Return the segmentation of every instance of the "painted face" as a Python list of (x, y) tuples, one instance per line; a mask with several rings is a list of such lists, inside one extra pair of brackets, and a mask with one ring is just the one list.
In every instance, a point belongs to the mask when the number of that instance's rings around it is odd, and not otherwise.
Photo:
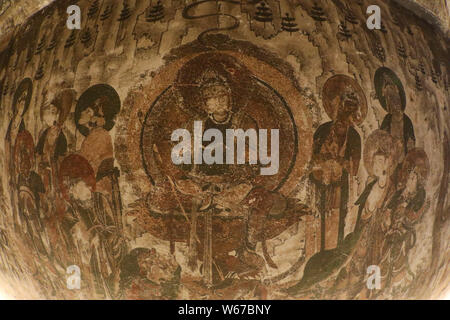
[(350, 120), (354, 118), (352, 117), (357, 117), (357, 112), (359, 109), (359, 102), (357, 94), (352, 90), (345, 92), (342, 97), (342, 104), (340, 110), (340, 118), (342, 119), (346, 119)]
[(102, 103), (102, 98), (103, 98), (105, 97), (101, 97), (97, 99), (96, 99), (94, 103), (95, 110), (96, 109), (97, 109), (99, 113), (99, 115), (103, 116), (103, 109), (101, 105)]
[(105, 123), (105, 117), (103, 113), (102, 101), (103, 97), (96, 99), (94, 103), (89, 107), (83, 111), (81, 113), (79, 121), (79, 124), (84, 125), (88, 125), (92, 127), (96, 127), (103, 126)]
[(22, 150), (21, 155), (19, 159), (19, 169), (22, 174), (28, 175), (31, 170), (32, 166), (31, 156), (30, 155), (26, 150)]
[(227, 120), (232, 109), (229, 95), (225, 87), (221, 86), (215, 86), (205, 90), (203, 94), (204, 101), (206, 110), (210, 116), (215, 120), (219, 122), (223, 122)]
[(83, 111), (81, 113), (79, 121), (78, 121), (80, 125), (86, 125), (90, 122), (94, 115), (94, 112), (92, 108), (88, 107)]
[(387, 84), (389, 85), (386, 85), (383, 92), (385, 97), (388, 111), (392, 113), (401, 112), (402, 112), (401, 96), (400, 95), (398, 87), (392, 84)]
[(50, 127), (51, 126), (55, 125), (57, 123), (59, 116), (59, 109), (55, 106), (53, 104), (51, 105), (43, 111), (43, 120), (46, 125)]
[(387, 167), (387, 160), (385, 156), (380, 154), (379, 155), (375, 155), (373, 159), (373, 172), (376, 177), (380, 177), (386, 175)]
[(406, 182), (406, 188), (408, 192), (413, 193), (415, 190), (416, 192), (418, 181), (418, 174), (415, 168), (413, 171), (411, 171)]
[(69, 192), (72, 199), (83, 202), (89, 201), (91, 199), (92, 195), (91, 189), (89, 187), (83, 180), (80, 180), (70, 187)]

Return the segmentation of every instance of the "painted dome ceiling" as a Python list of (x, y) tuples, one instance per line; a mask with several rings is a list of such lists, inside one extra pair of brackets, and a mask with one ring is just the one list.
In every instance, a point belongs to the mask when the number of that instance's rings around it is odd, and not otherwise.
[[(0, 291), (11, 298), (64, 299), (421, 299), (444, 298), (449, 290), (450, 229), (449, 224), (450, 126), (449, 101), (449, 10), (447, 1), (316, 0), (195, 1), (173, 0), (79, 0), (81, 29), (67, 28), (67, 8), (73, 1), (0, 0), (0, 137), (0, 204)], [(381, 29), (368, 29), (366, 9), (372, 4), (381, 7)]]

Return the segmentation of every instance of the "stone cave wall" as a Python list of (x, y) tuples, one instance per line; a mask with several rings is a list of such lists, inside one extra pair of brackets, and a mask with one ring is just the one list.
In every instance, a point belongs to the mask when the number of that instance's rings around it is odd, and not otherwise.
[[(0, 135), (6, 138), (0, 146), (0, 179), (1, 282), (7, 293), (19, 298), (222, 298), (226, 299), (373, 298), (428, 298), (441, 296), (448, 285), (449, 239), (448, 212), (449, 152), (449, 44), (446, 36), (393, 1), (286, 0), (201, 2), (177, 0), (75, 1), (82, 13), (80, 31), (66, 28), (66, 8), (75, 2), (62, 0), (43, 8), (0, 40)], [(253, 118), (262, 127), (272, 125), (282, 130), (280, 174), (264, 181), (253, 176), (244, 183), (226, 180), (227, 192), (197, 200), (200, 186), (166, 161), (170, 131), (196, 119), (208, 119), (194, 90), (202, 86), (202, 63), (225, 78), (236, 106), (235, 114)], [(358, 100), (358, 115), (354, 115), (344, 142), (336, 142), (341, 151), (333, 156), (331, 132), (339, 136), (338, 113), (342, 93), (349, 89)], [(393, 108), (384, 97), (389, 80), (398, 96), (403, 121), (400, 130), (389, 117)], [(365, 288), (369, 263), (381, 265), (383, 288), (375, 293)], [(387, 192), (376, 187), (380, 179), (372, 163), (376, 153), (383, 153), (388, 165)], [(382, 30), (368, 30), (365, 23), (367, 5), (378, 4), (382, 11)], [(251, 198), (271, 200), (246, 203), (260, 210), (269, 227), (254, 226), (243, 204)], [(80, 266), (82, 282), (79, 290), (67, 289), (67, 267), (72, 265)], [(153, 282), (152, 275), (141, 260), (148, 257), (166, 280)], [(411, 170), (417, 175), (417, 187), (413, 193), (403, 192)], [(284, 205), (278, 220), (260, 208), (275, 208), (278, 200)], [(92, 192), (84, 198), (73, 193), (79, 180)], [(221, 202), (213, 208), (229, 208), (226, 218), (206, 206), (204, 201)], [(254, 231), (258, 234), (255, 248), (247, 253), (248, 234)], [(333, 174), (336, 159), (340, 178), (331, 183), (322, 177)], [(237, 194), (247, 195), (238, 209), (230, 206)], [(199, 242), (193, 241), (193, 223), (198, 228)], [(46, 123), (52, 109), (57, 116), (52, 123)], [(204, 253), (207, 241), (213, 244), (211, 254)], [(82, 123), (88, 109), (94, 113), (88, 121)], [(380, 229), (393, 236), (380, 238)], [(208, 241), (208, 223), (214, 233)], [(198, 200), (200, 214), (192, 209)]]

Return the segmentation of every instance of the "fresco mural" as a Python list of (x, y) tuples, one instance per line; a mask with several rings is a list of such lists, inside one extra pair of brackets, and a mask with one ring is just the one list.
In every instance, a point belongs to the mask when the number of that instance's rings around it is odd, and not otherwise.
[[(11, 295), (20, 298), (72, 299), (400, 299), (441, 297), (449, 282), (449, 200), (449, 39), (393, 1), (296, 1), (292, 0), (222, 1), (144, 0), (140, 1), (78, 0), (82, 15), (82, 29), (70, 31), (66, 26), (68, 0), (53, 1), (0, 41), (0, 135), (5, 138), (0, 147), (0, 278)], [(261, 139), (261, 129), (279, 129), (279, 165), (275, 175), (260, 175), (261, 169), (268, 164), (261, 159), (252, 162), (251, 136), (245, 143), (245, 161), (226, 165), (214, 163), (173, 164), (173, 131), (181, 128), (193, 133), (197, 124), (201, 124), (201, 135), (214, 128), (225, 137), (229, 129), (255, 130)], [(366, 29), (366, 6), (373, 4), (381, 6), (383, 26), (379, 31)], [(367, 286), (369, 266), (379, 266), (382, 286), (374, 291)], [(80, 288), (68, 288), (68, 267), (80, 269)], [(10, 1), (3, 1), (1, 8), (6, 12)], [(200, 150), (210, 148), (203, 139)], [(213, 154), (225, 163), (225, 155)]]

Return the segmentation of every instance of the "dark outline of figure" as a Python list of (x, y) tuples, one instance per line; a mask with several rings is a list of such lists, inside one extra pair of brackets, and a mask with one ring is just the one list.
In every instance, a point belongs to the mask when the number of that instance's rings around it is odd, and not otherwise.
[[(48, 105), (41, 107), (41, 121), (44, 121), (43, 118), (45, 110), (54, 106), (58, 111), (58, 118), (53, 125), (48, 126), (40, 135), (36, 148), (36, 153), (41, 157), (41, 161), (44, 161), (44, 165), (51, 170), (51, 175), (49, 182), (51, 187), (50, 189), (55, 191), (59, 190), (58, 185), (58, 179), (57, 175), (59, 170), (58, 166), (60, 158), (66, 155), (68, 146), (68, 142), (63, 130), (64, 123), (70, 111), (73, 102), (75, 98), (75, 92), (71, 89), (64, 89)], [(56, 131), (57, 138), (54, 140), (54, 144), (49, 147), (53, 150), (53, 154), (45, 155), (45, 148), (48, 141), (48, 136), (51, 131)], [(47, 161), (42, 159), (47, 155)], [(40, 170), (41, 169), (42, 164), (40, 164)]]
[(17, 189), (18, 195), (18, 218), (25, 222), (27, 232), (26, 232), (31, 244), (39, 255), (49, 256), (50, 252), (44, 243), (46, 242), (46, 231), (41, 216), (42, 205), (46, 205), (43, 196), (45, 192), (45, 188), (41, 178), (33, 169), (35, 163), (34, 144), (33, 138), (29, 132), (24, 130), (17, 136), (14, 155), (15, 155), (15, 162), (18, 167)]
[[(430, 170), (428, 157), (423, 149), (415, 148), (409, 151), (400, 167), (399, 182), (396, 190), (388, 201), (386, 207), (390, 212), (389, 222), (383, 249), (383, 258), (387, 261), (388, 265), (386, 287), (390, 287), (393, 278), (406, 268), (406, 271), (414, 276), (410, 270), (408, 258), (409, 251), (415, 246), (417, 238), (416, 236), (415, 225), (423, 215), (425, 207), (426, 197), (425, 185)], [(404, 194), (407, 190), (407, 183), (412, 174), (416, 174), (416, 186), (413, 194)], [(400, 260), (400, 269), (394, 270), (398, 265), (395, 264)]]
[[(78, 130), (82, 135), (86, 137), (81, 147), (80, 153), (88, 160), (93, 167), (96, 176), (97, 186), (97, 191), (108, 195), (108, 200), (112, 203), (112, 207), (114, 212), (114, 220), (116, 225), (122, 227), (122, 202), (118, 180), (120, 174), (120, 170), (114, 166), (114, 153), (112, 140), (109, 131), (115, 126), (115, 118), (119, 112), (121, 107), (120, 97), (114, 88), (107, 84), (98, 84), (90, 87), (80, 96), (75, 109), (75, 123)], [(102, 139), (107, 139), (103, 145), (111, 149), (107, 152), (110, 156), (98, 159), (94, 156), (99, 153), (95, 145), (91, 147), (90, 143), (96, 143)], [(78, 122), (89, 107), (92, 113), (90, 120), (94, 119), (94, 122), (89, 121), (88, 125), (92, 127), (90, 128)], [(109, 177), (110, 181), (102, 180)], [(101, 190), (103, 185), (105, 190)], [(94, 159), (99, 161), (92, 162)]]
[(90, 107), (96, 100), (104, 96), (108, 97), (108, 101), (107, 110), (102, 110), (105, 121), (103, 128), (108, 131), (109, 131), (114, 127), (115, 123), (115, 116), (119, 113), (121, 106), (120, 98), (115, 89), (107, 84), (98, 84), (88, 88), (80, 97), (77, 103), (75, 110), (75, 123), (78, 130), (82, 135), (86, 136), (90, 133), (90, 129), (83, 125), (79, 124), (80, 117), (82, 112), (86, 109)]
[[(328, 114), (334, 111), (330, 117), (334, 120), (320, 125), (314, 134), (313, 141), (313, 152), (312, 163), (319, 162), (319, 175), (321, 171), (322, 173), (319, 180), (313, 171), (310, 175), (310, 179), (316, 186), (320, 195), (319, 202), (319, 210), (321, 217), (321, 240), (320, 251), (324, 251), (326, 242), (325, 236), (326, 232), (325, 228), (326, 224), (325, 217), (327, 210), (327, 200), (336, 190), (340, 190), (339, 207), (339, 220), (337, 242), (337, 246), (343, 243), (344, 237), (345, 220), (347, 213), (347, 208), (349, 196), (349, 180), (351, 176), (355, 176), (358, 172), (362, 148), (360, 134), (354, 129), (355, 122), (362, 122), (365, 115), (361, 116), (361, 111), (366, 112), (367, 105), (364, 94), (359, 86), (354, 79), (344, 75), (335, 75), (327, 80), (324, 86), (323, 91), (324, 107)], [(337, 110), (329, 110), (333, 102), (324, 100), (330, 98), (326, 91), (335, 82), (341, 79), (345, 79), (353, 85), (352, 92), (341, 92)], [(343, 124), (345, 129), (344, 140), (341, 145), (336, 145), (339, 149), (335, 155), (329, 152), (322, 155), (322, 149), (331, 133), (336, 134), (339, 124)], [(345, 163), (339, 163), (341, 170), (339, 181), (332, 181), (331, 177), (328, 183), (322, 182), (324, 170), (323, 169), (324, 163), (329, 160), (333, 160), (339, 162), (348, 162), (349, 168), (346, 168)], [(341, 105), (344, 98), (349, 99), (354, 103), (357, 98), (357, 109), (352, 111), (344, 116)], [(360, 118), (352, 119), (360, 112)], [(345, 149), (342, 155), (342, 148), (345, 144)], [(339, 117), (347, 117), (340, 120)], [(347, 172), (351, 168), (353, 172)], [(365, 101), (358, 101), (363, 98)], [(335, 139), (340, 139), (337, 135)]]
[[(353, 232), (357, 235), (358, 239), (357, 247), (350, 263), (350, 272), (357, 270), (361, 276), (360, 280), (362, 284), (364, 280), (365, 271), (369, 265), (380, 265), (382, 258), (382, 248), (386, 230), (385, 213), (387, 202), (395, 189), (395, 183), (394, 178), (398, 159), (398, 155), (401, 150), (397, 150), (397, 145), (391, 135), (383, 130), (379, 129), (371, 133), (366, 141), (364, 151), (364, 163), (369, 176), (368, 176), (365, 187), (355, 203), (358, 207), (358, 212), (355, 227)], [(374, 169), (375, 165), (374, 161), (377, 156), (384, 156), (384, 163), (385, 167), (383, 171), (385, 179), (385, 184), (382, 188), (383, 192), (378, 200), (378, 205), (371, 211), (367, 207), (367, 202), (374, 188), (380, 180), (380, 175), (376, 173)], [(362, 286), (361, 288), (370, 298), (380, 293), (371, 291), (367, 292)], [(361, 256), (361, 251), (366, 252)], [(352, 285), (358, 287), (357, 283)], [(364, 245), (364, 249), (360, 248)]]
[[(23, 118), (29, 108), (33, 92), (33, 86), (30, 78), (25, 78), (20, 83), (14, 95), (12, 107), (13, 115), (8, 127), (5, 139), (5, 144), (6, 158), (8, 162), (9, 174), (9, 183), (14, 226), (17, 232), (20, 232), (20, 228), (16, 219), (18, 219), (18, 193), (16, 193), (17, 187), (17, 183), (15, 174), (16, 170), (15, 157), (14, 153), (17, 136), (21, 131), (26, 131)], [(18, 115), (17, 104), (25, 92), (28, 92), (24, 102), (25, 103), (22, 111), (20, 115)], [(14, 124), (16, 120), (20, 120), (20, 124), (16, 127), (17, 131), (14, 137), (12, 132)]]
[(406, 94), (401, 81), (393, 71), (386, 67), (380, 67), (376, 72), (374, 78), (374, 83), (377, 97), (381, 105), (388, 113), (383, 120), (380, 129), (387, 131), (389, 133), (391, 133), (393, 114), (390, 108), (387, 104), (386, 98), (383, 93), (385, 89), (386, 83), (386, 77), (388, 77), (391, 82), (397, 89), (400, 96), (400, 100), (403, 117), (403, 139), (404, 155), (408, 152), (408, 142), (410, 139), (415, 143), (416, 140), (414, 132), (414, 127), (412, 122), (410, 118), (406, 115), (405, 111), (406, 107)]
[[(60, 168), (59, 181), (63, 196), (66, 201), (67, 222), (65, 232), (72, 254), (77, 247), (70, 230), (79, 222), (83, 224), (85, 228), (90, 235), (90, 239), (94, 240), (97, 236), (99, 241), (99, 246), (89, 252), (90, 256), (89, 261), (89, 269), (93, 278), (92, 286), (98, 294), (104, 294), (105, 297), (113, 298), (117, 297), (118, 292), (116, 287), (119, 270), (120, 262), (126, 250), (126, 243), (124, 242), (122, 229), (116, 223), (113, 211), (107, 198), (102, 194), (95, 191), (96, 187), (96, 180), (94, 175), (94, 171), (87, 159), (77, 154), (71, 154), (62, 160)], [(86, 208), (83, 202), (73, 198), (73, 194), (69, 193), (71, 187), (77, 183), (81, 180), (90, 191), (88, 202), (90, 207)], [(92, 242), (88, 245), (92, 249)], [(110, 274), (105, 268), (111, 270)]]

